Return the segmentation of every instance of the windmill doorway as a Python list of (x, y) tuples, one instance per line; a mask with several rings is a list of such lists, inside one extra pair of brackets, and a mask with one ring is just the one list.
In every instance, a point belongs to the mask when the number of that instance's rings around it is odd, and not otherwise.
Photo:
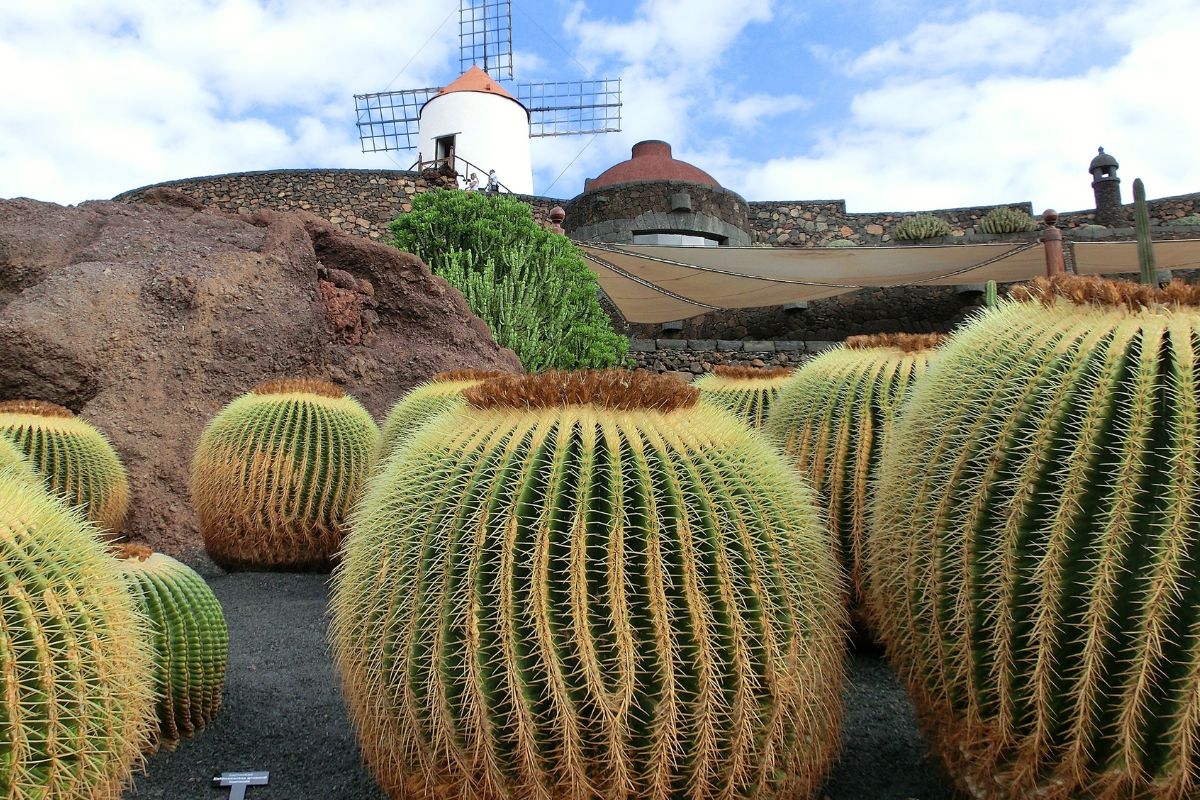
[(455, 143), (456, 135), (451, 135), (435, 138), (435, 164), (438, 169), (444, 166), (454, 169), (455, 165)]

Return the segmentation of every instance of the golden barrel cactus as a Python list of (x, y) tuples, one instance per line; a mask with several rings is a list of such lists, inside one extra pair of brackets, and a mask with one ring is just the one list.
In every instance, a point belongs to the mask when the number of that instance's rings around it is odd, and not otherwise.
[(378, 443), (379, 431), (367, 410), (336, 385), (317, 380), (272, 380), (235, 399), (219, 412), (203, 432), (192, 462), (191, 491), (207, 553), (222, 567), (242, 569), (327, 569), (342, 542), (347, 515), (363, 490)]
[(8, 440), (0, 435), (0, 471), (7, 471), (13, 474), (18, 475), (40, 486), (43, 485), (40, 479), (36, 474), (21, 451)]
[(484, 380), (509, 374), (497, 371), (464, 369), (437, 373), (431, 380), (415, 387), (392, 406), (381, 429), (381, 440), (377, 462), (380, 468), (393, 453), (408, 440), (420, 426), (438, 414), (450, 409), (461, 407), (465, 402), (462, 397), (463, 390), (477, 385)]
[(88, 519), (107, 533), (119, 533), (129, 511), (130, 489), (127, 474), (115, 450), (103, 433), (62, 406), (38, 400), (0, 401), (0, 437), (5, 437), (22, 451), (30, 465), (42, 478), (50, 490), (63, 498), (70, 506), (81, 507)]
[(1038, 281), (981, 315), (952, 338), (913, 391), (884, 447), (873, 515), (872, 547), (868, 550), (870, 602), (890, 655), (910, 692), (929, 740), (963, 791), (984, 800), (1096, 798), (1183, 800), (1200, 796), (1200, 421), (1200, 288), (1174, 285), (1165, 290), (1113, 281), (1062, 276)]
[(48, 800), (118, 800), (152, 732), (152, 702), (149, 655), (145, 641), (145, 621), (136, 613), (111, 557), (105, 553), (93, 527), (60, 499), (9, 468), (0, 468), (0, 646), (0, 668), (4, 690), (0, 698), (0, 797)]
[(825, 352), (803, 365), (777, 398), (764, 432), (810, 481), (824, 507), (840, 561), (848, 577), (849, 603), (858, 625), (865, 628), (861, 613), (868, 528), (868, 503), (886, 429), (913, 382), (924, 373), (934, 351), (946, 338), (939, 334), (882, 334), (847, 338), (845, 345)]
[(189, 567), (166, 555), (136, 544), (123, 544), (116, 549), (119, 569), (139, 609), (148, 620), (154, 661), (154, 688), (159, 724), (158, 745), (173, 750), (180, 739), (193, 736), (215, 717), (221, 705), (228, 654), (228, 630), (221, 605), (203, 578)]
[(334, 583), (331, 634), (347, 700), (367, 762), (392, 798), (629, 798), (807, 798), (818, 789), (838, 744), (843, 668), (841, 587), (831, 545), (806, 488), (779, 454), (727, 411), (697, 403), (697, 390), (672, 379), (618, 372), (560, 373), (493, 379), (464, 392), (468, 406), (429, 422), (389, 464), (359, 507)]
[(712, 372), (696, 380), (693, 385), (700, 390), (702, 401), (713, 403), (730, 411), (741, 418), (752, 427), (760, 428), (765, 424), (772, 403), (793, 375), (793, 370), (782, 368), (767, 368), (739, 367), (719, 365), (714, 367)]

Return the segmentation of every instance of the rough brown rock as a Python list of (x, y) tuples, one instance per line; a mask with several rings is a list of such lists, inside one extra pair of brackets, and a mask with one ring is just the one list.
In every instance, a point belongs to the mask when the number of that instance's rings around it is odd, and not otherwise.
[(484, 323), (470, 313), (461, 295), (412, 256), (345, 233), (310, 214), (270, 212), (230, 215), (208, 212), (177, 191), (149, 190), (144, 203), (93, 202), (70, 208), (26, 199), (0, 200), (0, 399), (35, 398), (64, 404), (102, 428), (112, 439), (130, 472), (135, 500), (126, 534), (157, 549), (197, 563), (202, 548), (188, 497), (188, 464), (202, 427), (226, 402), (266, 378), (294, 376), (326, 378), (342, 385), (379, 417), (404, 390), (444, 369), (471, 367), (512, 371), (521, 369), (515, 354), (494, 344)]

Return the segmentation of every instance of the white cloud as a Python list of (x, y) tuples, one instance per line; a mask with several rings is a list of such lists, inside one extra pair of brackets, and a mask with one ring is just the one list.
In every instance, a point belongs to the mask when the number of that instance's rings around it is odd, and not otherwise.
[(799, 110), (811, 108), (812, 103), (802, 96), (793, 94), (785, 95), (753, 94), (736, 101), (726, 101), (717, 104), (716, 111), (719, 116), (742, 128), (754, 127), (769, 119)]

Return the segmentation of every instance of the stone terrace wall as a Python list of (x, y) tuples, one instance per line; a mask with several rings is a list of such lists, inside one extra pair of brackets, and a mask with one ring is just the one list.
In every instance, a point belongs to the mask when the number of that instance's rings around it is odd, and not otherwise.
[(672, 374), (687, 379), (710, 372), (715, 365), (767, 367), (797, 367), (815, 354), (837, 344), (829, 341), (745, 341), (737, 340), (637, 339), (630, 342), (630, 354), (636, 366), (659, 374)]
[[(1200, 193), (1188, 194), (1148, 200), (1147, 205), (1152, 225), (1168, 225), (1172, 220), (1200, 213)], [(1069, 229), (1095, 224), (1095, 211), (1088, 210), (1060, 213), (1058, 227)], [(1123, 205), (1129, 225), (1133, 225), (1133, 202)], [(1156, 239), (1159, 232), (1155, 232)]]
[[(438, 188), (456, 187), (453, 177), (430, 170), (424, 171), (333, 169), (315, 170), (299, 169), (235, 173), (170, 181), (125, 192), (112, 199), (137, 202), (148, 188), (165, 187), (182, 192), (207, 206), (233, 213), (263, 209), (312, 212), (347, 232), (372, 239), (387, 238), (389, 221), (411, 209), (411, 197)], [(538, 222), (547, 222), (549, 210), (561, 201), (548, 198), (514, 195), (531, 207)]]

